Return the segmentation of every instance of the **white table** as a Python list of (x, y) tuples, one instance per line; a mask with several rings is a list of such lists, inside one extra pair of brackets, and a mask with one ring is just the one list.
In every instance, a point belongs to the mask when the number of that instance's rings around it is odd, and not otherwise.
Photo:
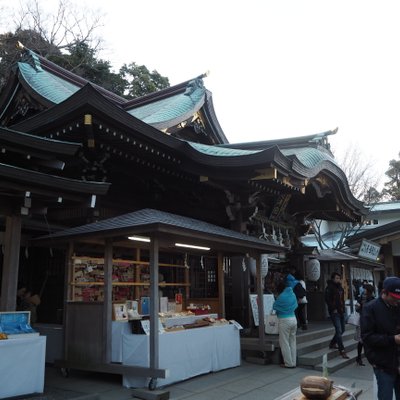
[(131, 334), (131, 327), (129, 321), (112, 321), (112, 329), (111, 352), (111, 362), (122, 362), (122, 338), (123, 334)]
[[(233, 367), (239, 366), (241, 361), (240, 341), (239, 330), (232, 324), (212, 327), (197, 328), (161, 334), (159, 338), (159, 369), (168, 369), (168, 376), (164, 379), (158, 379), (157, 383), (158, 387), (187, 379), (198, 375)], [(122, 364), (149, 367), (149, 336), (143, 335), (123, 334), (122, 349)], [(125, 374), (123, 378), (123, 386), (128, 387), (147, 387), (150, 378), (143, 378)]]
[(1, 379), (0, 390), (0, 398), (4, 398), (37, 393), (43, 393), (44, 385), (46, 342), (46, 337), (42, 336), (36, 336), (31, 338), (27, 337), (15, 339), (0, 340), (0, 375)]
[[(112, 329), (111, 352), (111, 362), (122, 362), (122, 338), (123, 334), (128, 334), (133, 333), (129, 322), (127, 321), (112, 321)], [(171, 318), (164, 318), (164, 323), (165, 327), (170, 327), (176, 325), (181, 325), (194, 323), (196, 320), (205, 318), (206, 317), (214, 318), (218, 318), (218, 314), (197, 315), (193, 315), (187, 316), (182, 317), (182, 316)]]

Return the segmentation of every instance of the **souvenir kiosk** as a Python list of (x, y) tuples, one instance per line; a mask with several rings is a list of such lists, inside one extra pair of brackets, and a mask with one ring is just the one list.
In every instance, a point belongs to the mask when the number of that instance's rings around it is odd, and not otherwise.
[[(151, 389), (204, 373), (240, 365), (240, 347), (239, 326), (233, 322), (175, 331), (168, 333), (160, 333), (159, 324), (159, 251), (177, 252), (178, 246), (185, 245), (187, 251), (212, 252), (218, 256), (219, 314), (224, 318), (224, 285), (222, 260), (224, 256), (249, 254), (257, 260), (257, 273), (261, 281), (260, 254), (276, 251), (276, 247), (263, 240), (246, 235), (198, 220), (151, 209), (144, 209), (129, 214), (74, 228), (41, 238), (41, 242), (51, 239), (52, 243), (68, 243), (64, 325), (65, 333), (64, 359), (55, 363), (67, 372), (68, 368), (122, 374), (125, 387), (143, 387), (147, 385)], [(149, 320), (146, 334), (134, 334), (126, 327), (113, 330), (113, 312), (119, 312), (113, 308), (113, 286), (113, 250), (124, 246), (135, 251), (138, 244), (127, 237), (140, 237), (147, 241), (141, 243), (142, 248), (146, 248), (149, 255)], [(104, 248), (103, 280), (101, 301), (73, 301), (71, 295), (75, 289), (73, 277), (78, 244), (85, 244), (86, 249), (96, 245)], [(264, 340), (263, 302), (259, 304), (260, 326), (260, 341)], [(114, 360), (120, 354), (122, 358), (121, 363)], [(118, 351), (112, 351), (117, 342)], [(258, 290), (261, 298), (261, 284)], [(133, 287), (140, 283), (132, 282)]]

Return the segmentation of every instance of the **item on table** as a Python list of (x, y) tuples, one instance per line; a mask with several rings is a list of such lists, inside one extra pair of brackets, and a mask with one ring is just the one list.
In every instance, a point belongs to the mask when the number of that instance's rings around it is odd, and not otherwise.
[(331, 395), (332, 389), (333, 381), (330, 380), (324, 377), (318, 376), (306, 376), (301, 380), (300, 384), (300, 388), (302, 393), (307, 399), (314, 400), (314, 399), (319, 400), (323, 400), (327, 399)]

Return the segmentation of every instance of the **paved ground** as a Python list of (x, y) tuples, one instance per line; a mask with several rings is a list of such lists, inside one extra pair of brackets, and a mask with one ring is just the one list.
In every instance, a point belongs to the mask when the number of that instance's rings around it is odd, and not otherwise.
[[(205, 400), (226, 400), (230, 399), (241, 400), (265, 400), (274, 399), (298, 386), (301, 378), (307, 375), (319, 375), (313, 371), (301, 368), (291, 369), (285, 369), (275, 365), (260, 365), (243, 362), (240, 367), (230, 369), (201, 376), (166, 387), (170, 394), (170, 399)], [(58, 369), (51, 367), (46, 367), (46, 374), (45, 393), (37, 400), (55, 400), (76, 399), (84, 397), (88, 399), (95, 398), (102, 400), (119, 400), (132, 399), (132, 390), (122, 387), (121, 377), (114, 375), (87, 373), (71, 371), (68, 378), (64, 378)], [(335, 384), (344, 386), (348, 388), (359, 388), (363, 390), (359, 400), (373, 400), (373, 389), (372, 370), (370, 366), (361, 367), (354, 364), (346, 367), (330, 375)]]

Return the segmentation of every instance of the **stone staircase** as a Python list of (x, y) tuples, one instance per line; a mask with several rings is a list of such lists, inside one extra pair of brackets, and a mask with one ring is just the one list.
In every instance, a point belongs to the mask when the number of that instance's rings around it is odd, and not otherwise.
[(357, 343), (354, 339), (355, 328), (349, 325), (346, 325), (346, 330), (343, 336), (343, 341), (346, 353), (351, 358), (347, 359), (343, 359), (340, 355), (338, 350), (333, 349), (329, 349), (329, 344), (334, 332), (334, 330), (332, 326), (308, 332), (308, 331), (299, 332), (297, 336), (297, 350), (298, 358), (297, 362), (298, 366), (315, 369), (315, 370), (322, 371), (322, 361), (324, 354), (327, 354), (328, 364), (328, 371), (333, 372), (350, 364), (355, 364), (357, 355)]

